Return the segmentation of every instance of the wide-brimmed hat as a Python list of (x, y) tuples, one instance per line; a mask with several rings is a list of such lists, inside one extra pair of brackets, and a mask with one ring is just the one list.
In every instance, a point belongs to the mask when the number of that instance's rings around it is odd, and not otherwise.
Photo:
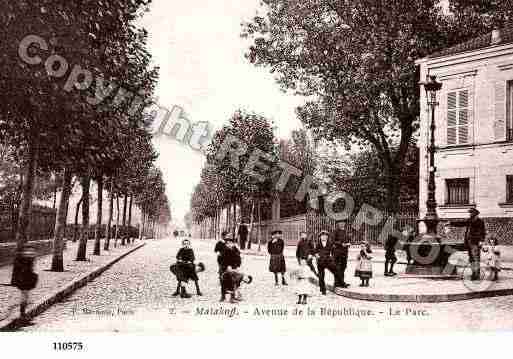
[(276, 229), (278, 230), (273, 230), (271, 233), (271, 235), (280, 234), (284, 233), (281, 231), (283, 230)]
[(469, 213), (474, 214), (480, 214), (479, 210), (478, 210), (475, 208), (470, 208), (468, 211)]

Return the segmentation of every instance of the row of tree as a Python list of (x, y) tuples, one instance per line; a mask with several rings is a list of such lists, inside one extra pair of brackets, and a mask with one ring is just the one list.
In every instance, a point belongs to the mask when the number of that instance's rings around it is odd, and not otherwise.
[(408, 162), (419, 126), (419, 75), (415, 60), (429, 55), (439, 50), (500, 28), (513, 20), (513, 9), (510, 1), (480, 0), (475, 1), (445, 0), (263, 0), (263, 13), (243, 25), (242, 36), (252, 41), (246, 56), (255, 65), (269, 68), (282, 88), (286, 91), (305, 96), (311, 100), (298, 109), (299, 118), (316, 137), (329, 141), (337, 141), (349, 148), (372, 146), (382, 168), (386, 182), (386, 207), (393, 212), (399, 211), (402, 172)]
[[(78, 3), (61, 0), (7, 2), (0, 17), (7, 38), (0, 43), (1, 72), (0, 135), (2, 146), (9, 154), (12, 163), (18, 164), (22, 169), (16, 240), (19, 254), (26, 240), (37, 175), (50, 174), (60, 181), (59, 188), (61, 193), (56, 216), (54, 252), (51, 271), (64, 270), (62, 255), (63, 239), (73, 178), (78, 178), (82, 191), (82, 229), (76, 260), (85, 260), (88, 235), (91, 180), (97, 183), (97, 216), (94, 255), (100, 253), (103, 190), (109, 191), (109, 216), (104, 249), (108, 251), (112, 218), (113, 198), (118, 197), (124, 200), (124, 215), (135, 204), (141, 209), (146, 227), (155, 222), (169, 220), (170, 214), (161, 172), (153, 165), (157, 156), (152, 146), (150, 133), (151, 119), (146, 115), (145, 107), (150, 104), (158, 76), (158, 68), (151, 65), (151, 57), (146, 48), (147, 32), (134, 24), (148, 8), (149, 0), (110, 0), (102, 2), (82, 1)], [(77, 65), (93, 74), (90, 80), (84, 73), (70, 83), (71, 76), (50, 76), (62, 70), (62, 63), (43, 63), (31, 66), (18, 55), (20, 43), (28, 35), (36, 35), (46, 41), (46, 55), (65, 59), (70, 69)], [(31, 56), (44, 56), (40, 46), (34, 45), (28, 49)], [(123, 96), (128, 93), (138, 96)]]

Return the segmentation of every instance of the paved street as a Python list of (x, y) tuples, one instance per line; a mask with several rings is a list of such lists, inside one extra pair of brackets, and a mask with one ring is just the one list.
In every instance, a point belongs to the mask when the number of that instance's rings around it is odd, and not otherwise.
[[(244, 301), (238, 305), (219, 303), (219, 290), (216, 271), (217, 267), (213, 251), (214, 243), (193, 241), (197, 259), (206, 263), (207, 271), (200, 274), (200, 283), (205, 296), (185, 299), (171, 297), (177, 285), (169, 269), (178, 248), (178, 242), (170, 239), (149, 241), (147, 245), (124, 259), (62, 303), (57, 304), (34, 319), (34, 325), (22, 329), (26, 331), (45, 331), (160, 332), (188, 333), (195, 332), (224, 333), (239, 331), (249, 327), (253, 331), (264, 330), (268, 332), (305, 332), (328, 333), (333, 331), (346, 332), (362, 330), (378, 332), (415, 329), (436, 330), (488, 330), (513, 329), (511, 314), (513, 310), (513, 296), (447, 303), (430, 304), (386, 303), (358, 301), (337, 296), (331, 293), (324, 297), (319, 295), (309, 298), (309, 306), (296, 306), (293, 287), (274, 287), (272, 274), (267, 271), (268, 258), (264, 256), (244, 256), (243, 261), (243, 270), (254, 276), (254, 283), (243, 287)], [(295, 267), (294, 260), (287, 258), (287, 264), (292, 271)], [(294, 315), (294, 308), (303, 309), (302, 315)], [(375, 273), (382, 272), (381, 264), (376, 264)], [(358, 284), (351, 275), (349, 283)], [(192, 284), (188, 291), (193, 292)]]

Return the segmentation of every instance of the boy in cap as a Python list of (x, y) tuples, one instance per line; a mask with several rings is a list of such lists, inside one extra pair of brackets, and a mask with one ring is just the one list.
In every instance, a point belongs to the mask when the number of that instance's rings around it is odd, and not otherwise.
[(278, 274), (281, 274), (281, 279), (282, 285), (286, 286), (287, 284), (286, 280), (284, 275), (286, 271), (286, 266), (284, 254), (284, 242), (282, 238), (282, 230), (275, 230), (271, 232), (271, 239), (268, 243), (268, 253), (270, 254), (270, 258), (269, 271), (274, 274), (275, 282), (276, 287), (279, 285)]
[(197, 295), (202, 296), (199, 286), (199, 279), (196, 273), (204, 270), (204, 265), (201, 263), (198, 264), (198, 270), (194, 264), (195, 258), (194, 252), (191, 246), (190, 240), (184, 239), (182, 242), (182, 246), (176, 255), (177, 263), (170, 268), (172, 272), (176, 275), (177, 281), (177, 288), (173, 296), (178, 296), (179, 294), (181, 298), (191, 298), (191, 295), (187, 293), (186, 289), (183, 283), (187, 283), (189, 280), (193, 280), (195, 284)]
[(312, 240), (308, 239), (308, 236), (306, 232), (302, 231), (300, 234), (300, 238), (297, 245), (296, 250), (296, 257), (299, 265), (301, 264), (301, 260), (305, 260), (307, 265), (317, 278), (318, 276), (317, 272), (313, 264), (313, 256), (315, 253), (315, 246)]
[(236, 302), (236, 292), (238, 289), (238, 280), (237, 270), (241, 265), (241, 257), (239, 249), (237, 247), (231, 234), (225, 233), (225, 239), (226, 243), (222, 252), (219, 257), (220, 271), (221, 295), (220, 301), (222, 302), (226, 300), (226, 295), (229, 294), (231, 303)]

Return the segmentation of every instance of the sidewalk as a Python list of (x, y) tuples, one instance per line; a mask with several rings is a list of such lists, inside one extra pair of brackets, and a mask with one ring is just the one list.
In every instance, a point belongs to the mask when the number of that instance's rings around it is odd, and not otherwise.
[[(48, 255), (36, 258), (35, 270), (39, 277), (38, 285), (30, 294), (27, 311), (30, 316), (35, 316), (45, 310), (59, 299), (63, 298), (96, 277), (113, 264), (131, 252), (143, 246), (145, 242), (138, 241), (134, 243), (123, 246), (118, 245), (116, 249), (111, 245), (111, 251), (103, 251), (103, 240), (101, 244), (102, 251), (100, 256), (93, 256), (94, 240), (90, 240), (87, 245), (87, 261), (81, 262), (75, 261), (78, 243), (67, 242), (67, 248), (63, 253), (65, 272), (49, 272), (52, 256)], [(11, 264), (0, 268), (0, 315), (0, 330), (11, 324), (17, 317), (19, 313), (19, 308), (17, 304), (19, 300), (19, 291), (14, 287), (4, 285), (10, 283), (12, 268)]]

